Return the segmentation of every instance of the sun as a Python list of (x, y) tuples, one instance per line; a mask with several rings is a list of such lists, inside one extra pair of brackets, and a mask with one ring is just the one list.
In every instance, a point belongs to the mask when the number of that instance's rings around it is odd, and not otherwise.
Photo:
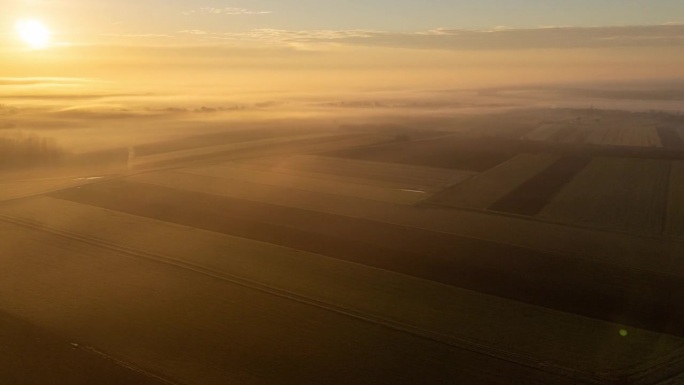
[(51, 38), (51, 32), (44, 24), (36, 20), (21, 20), (16, 23), (16, 30), (21, 40), (33, 49), (42, 49), (47, 47)]

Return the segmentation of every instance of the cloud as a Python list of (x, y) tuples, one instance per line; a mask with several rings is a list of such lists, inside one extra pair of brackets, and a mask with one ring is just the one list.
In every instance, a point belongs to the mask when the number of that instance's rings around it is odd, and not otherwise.
[[(33, 94), (18, 94), (8, 95), (6, 99), (17, 100), (70, 100), (93, 99), (120, 98), (148, 97), (149, 94), (120, 93), (116, 94), (87, 94), (71, 93), (69, 94), (39, 93)], [(1, 92), (0, 96), (2, 96)]]
[(55, 77), (0, 77), (0, 86), (44, 86), (55, 85), (59, 86), (66, 85), (80, 85), (93, 83), (96, 80), (85, 78), (77, 78)]
[(499, 27), (489, 30), (475, 30), (441, 29), (406, 33), (368, 30), (321, 30), (299, 31), (272, 29), (256, 29), (248, 32), (232, 33), (205, 33), (207, 39), (295, 43), (333, 43), (354, 45), (420, 49), (465, 50), (555, 49), (666, 46), (684, 46), (684, 24), (668, 24), (666, 25), (613, 27), (557, 27), (553, 26), (530, 29), (518, 29)]
[(547, 27), (532, 29), (498, 29), (487, 31), (454, 30), (442, 29), (431, 31), (427, 33), (378, 33), (365, 38), (352, 38), (347, 42), (355, 44), (390, 46), (409, 48), (421, 48), (463, 50), (495, 50), (593, 48), (660, 46), (684, 46), (684, 25), (663, 25), (659, 26), (610, 27), (583, 28), (575, 27)]
[[(278, 46), (295, 48), (299, 50), (314, 50), (330, 45), (343, 45), (350, 46), (461, 51), (506, 51), (526, 49), (616, 48), (623, 47), (684, 47), (684, 24), (669, 23), (664, 25), (608, 27), (579, 27), (549, 26), (527, 29), (519, 29), (501, 26), (486, 30), (438, 29), (424, 31), (400, 32), (356, 29), (348, 30), (311, 30), (257, 29), (240, 32), (226, 32), (196, 29), (180, 30), (170, 34), (110, 34), (106, 36), (125, 39), (132, 38), (163, 38), (169, 43), (181, 44), (187, 46), (198, 45), (227, 45)], [(227, 9), (234, 10), (234, 8), (211, 8), (223, 12)]]
[(251, 10), (243, 8), (231, 7), (218, 8), (214, 7), (201, 7), (201, 8), (184, 12), (185, 15), (198, 14), (206, 14), (229, 15), (263, 15), (273, 13), (270, 11), (259, 11)]
[(297, 31), (274, 29), (257, 29), (249, 32), (239, 33), (226, 33), (221, 36), (228, 38), (263, 40), (280, 41), (299, 42), (334, 41), (352, 38), (371, 38), (380, 32), (369, 30), (321, 30)]
[(201, 30), (182, 30), (177, 32), (181, 34), (198, 35), (205, 35), (209, 34), (209, 32)]
[(103, 36), (115, 37), (134, 38), (167, 38), (174, 37), (174, 36), (166, 34), (138, 34), (133, 33), (129, 34), (104, 34)]

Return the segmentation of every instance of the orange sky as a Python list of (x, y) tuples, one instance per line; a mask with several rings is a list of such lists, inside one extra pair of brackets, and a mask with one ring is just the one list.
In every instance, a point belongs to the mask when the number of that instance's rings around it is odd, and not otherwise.
[[(0, 128), (15, 127), (21, 128), (83, 125), (85, 117), (119, 127), (120, 118), (132, 114), (145, 115), (159, 110), (176, 111), (221, 106), (232, 112), (234, 106), (288, 105), (289, 113), (311, 113), (311, 106), (342, 101), (371, 101), (405, 106), (420, 102), (462, 107), (471, 104), (508, 104), (509, 100), (476, 100), (472, 89), (519, 86), (544, 86), (598, 88), (624, 83), (652, 89), (682, 87), (684, 76), (684, 23), (666, 22), (680, 2), (651, 3), (648, 13), (636, 5), (611, 19), (608, 2), (599, 1), (604, 10), (592, 16), (569, 4), (568, 12), (579, 12), (571, 26), (550, 26), (565, 23), (565, 15), (543, 7), (534, 9), (544, 14), (510, 16), (494, 9), (493, 2), (485, 1), (468, 9), (478, 21), (468, 21), (467, 15), (453, 16), (454, 25), (445, 25), (440, 11), (413, 9), (410, 2), (396, 2), (396, 13), (374, 21), (366, 16), (381, 10), (368, 4), (340, 15), (312, 3), (309, 16), (293, 13), (280, 2), (254, 2), (254, 8), (237, 2), (234, 7), (196, 7), (196, 2), (87, 2), (83, 0), (10, 0), (0, 16)], [(53, 34), (46, 49), (33, 49), (19, 39), (14, 27), (18, 20), (39, 19)], [(524, 95), (515, 102), (543, 106), (562, 105), (563, 99)], [(640, 13), (648, 23), (635, 23)], [(465, 93), (443, 94), (444, 90), (458, 90)], [(549, 24), (540, 26), (545, 17)]]

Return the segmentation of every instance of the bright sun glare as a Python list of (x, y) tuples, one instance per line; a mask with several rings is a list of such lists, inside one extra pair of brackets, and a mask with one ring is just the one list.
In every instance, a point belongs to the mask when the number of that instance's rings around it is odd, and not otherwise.
[(51, 34), (48, 28), (42, 23), (36, 20), (21, 20), (16, 23), (16, 30), (21, 40), (27, 44), (30, 47), (34, 49), (41, 49), (47, 47), (51, 37)]

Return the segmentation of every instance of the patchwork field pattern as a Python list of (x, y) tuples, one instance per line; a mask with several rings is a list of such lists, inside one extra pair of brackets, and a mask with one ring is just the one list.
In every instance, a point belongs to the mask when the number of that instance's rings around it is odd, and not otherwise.
[[(57, 334), (60, 353), (71, 349), (85, 356), (96, 354), (95, 364), (120, 364), (140, 375), (140, 382), (207, 385), (240, 384), (350, 384), (354, 383), (506, 385), (525, 381), (535, 384), (666, 384), (684, 371), (684, 175), (676, 126), (651, 126), (643, 113), (617, 132), (613, 112), (520, 113), (524, 118), (508, 132), (495, 118), (441, 137), (385, 134), (381, 145), (373, 135), (315, 131), (262, 140), (264, 132), (206, 135), (188, 141), (174, 140), (142, 147), (139, 155), (164, 166), (128, 170), (102, 179), (85, 179), (0, 203), (0, 293), (0, 323), (16, 329), (12, 316)], [(0, 357), (13, 357), (12, 332), (0, 333)]]
[(520, 138), (524, 140), (582, 144), (589, 144), (609, 146), (644, 147), (661, 147), (661, 136), (655, 127), (648, 126), (628, 125), (606, 125), (594, 123), (570, 122), (563, 123), (551, 123), (540, 126), (525, 136)]
[(466, 140), (456, 136), (451, 137), (411, 142), (399, 142), (374, 146), (365, 146), (329, 152), (325, 155), (345, 158), (383, 162), (415, 165), (442, 168), (447, 168), (480, 172), (490, 169), (516, 156), (518, 152), (507, 143), (499, 144), (493, 142), (487, 138), (478, 138)]
[(291, 173), (303, 175), (314, 175), (320, 178), (343, 178), (342, 181), (370, 185), (376, 185), (408, 189), (431, 191), (436, 191), (457, 183), (472, 176), (473, 172), (445, 168), (425, 167), (414, 165), (346, 159), (337, 157), (317, 156), (294, 156), (292, 157), (267, 158), (239, 161), (240, 164), (249, 167), (256, 167), (278, 173)]
[(443, 191), (431, 198), (429, 202), (447, 206), (482, 209), (487, 208), (521, 185), (526, 181), (548, 167), (557, 160), (558, 156), (543, 154), (521, 154), (487, 171)]
[[(197, 274), (203, 271), (233, 282), (224, 286), (224, 295), (233, 298), (234, 284), (251, 285), (289, 296), (294, 302), (307, 300), (338, 312), (351, 312), (366, 321), (410, 326), (403, 331), (410, 335), (420, 330), (430, 332), (422, 335), (429, 340), (437, 336), (458, 346), (473, 349), (504, 349), (513, 353), (513, 357), (554, 357), (554, 362), (564, 366), (579, 366), (585, 372), (610, 369), (620, 372), (626, 365), (640, 368), (651, 359), (676, 353), (684, 344), (680, 338), (659, 335), (645, 330), (633, 329), (629, 349), (625, 348), (623, 339), (616, 332), (621, 326), (486, 295), (363, 265), (213, 232), (209, 232), (53, 198), (39, 198), (3, 208), (0, 214), (26, 226), (38, 225), (37, 218), (50, 218), (41, 224), (44, 230), (87, 239), (94, 245), (128, 245), (118, 257), (135, 261), (135, 268), (147, 271), (150, 267), (146, 259), (195, 269)], [(138, 285), (122, 290), (143, 297), (181, 296), (201, 302), (192, 306), (199, 308), (209, 306), (211, 300), (202, 291), (154, 293), (155, 285)], [(80, 305), (84, 317), (96, 316), (98, 297), (81, 300), (59, 298), (70, 293), (67, 288), (59, 288), (50, 295), (70, 307)], [(202, 365), (187, 351), (163, 350), (164, 358), (171, 359), (180, 353), (186, 361), (185, 368), (165, 368), (176, 374), (182, 370), (192, 373), (202, 369)], [(125, 341), (135, 337), (108, 323), (103, 327), (112, 327), (113, 334), (92, 336), (98, 343), (110, 346), (118, 339)], [(178, 341), (187, 349), (215, 352), (221, 347), (206, 342), (202, 333), (195, 338)], [(54, 242), (53, 256), (42, 256), (44, 263), (68, 257), (67, 243)], [(244, 316), (214, 309), (215, 328), (222, 322), (231, 323)], [(101, 262), (129, 278), (134, 274), (113, 261), (107, 252)], [(244, 338), (254, 338), (254, 333), (270, 333), (259, 323), (249, 328), (240, 327), (246, 334)], [(125, 297), (109, 291), (107, 297), (117, 307), (125, 306)], [(153, 318), (173, 317), (171, 308), (157, 306)], [(242, 290), (246, 301), (254, 301), (256, 306), (261, 305), (261, 294)], [(163, 322), (157, 333), (170, 334), (182, 326)], [(72, 270), (69, 277), (92, 288), (101, 283), (82, 279)], [(167, 280), (170, 286), (181, 277), (169, 277), (171, 269), (157, 276), (156, 281)], [(537, 338), (527, 342), (524, 330), (533, 322)], [(316, 327), (306, 333), (321, 338), (327, 333), (324, 328)], [(302, 330), (294, 327), (288, 333), (304, 338)], [(51, 309), (42, 309), (43, 318), (55, 317)], [(31, 292), (23, 292), (24, 284), (17, 286), (25, 299), (30, 298)], [(199, 318), (189, 315), (184, 322), (201, 323)], [(401, 339), (396, 342), (395, 349), (409, 348)], [(288, 317), (312, 316), (312, 312), (292, 314)], [(136, 325), (143, 314), (130, 314)], [(272, 323), (269, 330), (277, 331), (282, 327)], [(252, 375), (250, 368), (242, 368), (241, 373)], [(151, 339), (148, 343), (157, 344), (161, 340)], [(76, 325), (64, 324), (63, 328), (72, 328)], [(599, 340), (602, 348), (597, 350), (595, 345)], [(84, 259), (78, 254), (71, 259)], [(125, 257), (125, 249), (133, 253)], [(419, 353), (429, 354), (429, 348)], [(573, 325), (561, 328), (557, 325)]]
[(163, 186), (193, 190), (209, 194), (246, 199), (272, 200), (277, 196), (283, 194), (292, 194), (298, 192), (316, 197), (324, 194), (333, 197), (351, 197), (367, 200), (408, 205), (418, 203), (427, 196), (423, 191), (404, 190), (395, 188), (379, 187), (360, 184), (348, 185), (341, 194), (335, 192), (343, 182), (312, 178), (275, 174), (274, 178), (269, 177), (268, 182), (255, 182), (249, 181), (264, 175), (257, 171), (244, 178), (236, 179), (212, 177), (193, 173), (166, 171), (136, 176), (130, 179), (136, 181)]
[(501, 198), (489, 207), (490, 210), (515, 214), (533, 216), (539, 213), (548, 203), (552, 198), (561, 188), (574, 179), (576, 175), (584, 169), (591, 160), (589, 157), (575, 156), (566, 156), (560, 158), (543, 170), (526, 181), (517, 188)]
[[(649, 329), (664, 327), (654, 321), (660, 317), (676, 320), (680, 316), (672, 312), (672, 301), (684, 300), (684, 292), (674, 291), (671, 279), (650, 277), (646, 272), (636, 272), (614, 265), (591, 263), (562, 255), (404, 226), (240, 199), (228, 198), (134, 182), (114, 181), (52, 194), (57, 198), (177, 224), (251, 239), (376, 267), (507, 298), (610, 321), (618, 320)], [(651, 308), (648, 314), (626, 314), (621, 307), (628, 302), (631, 308)], [(595, 294), (591, 302), (577, 301), (589, 287)], [(669, 333), (680, 334), (679, 328), (674, 324), (666, 326)], [(183, 207), (180, 202), (196, 202), (191, 206)], [(652, 286), (651, 280), (657, 280), (661, 286)], [(556, 285), (559, 280), (565, 281), (563, 288)], [(530, 275), (530, 269), (544, 273)], [(663, 298), (662, 290), (667, 290), (669, 294)]]
[(246, 198), (268, 194), (287, 194), (294, 190), (338, 196), (344, 196), (400, 204), (413, 204), (425, 199), (433, 192), (471, 177), (472, 173), (446, 169), (440, 169), (312, 156), (299, 156), (229, 162), (216, 165), (193, 167), (180, 170), (148, 173), (132, 178), (143, 182), (173, 187), (200, 188), (203, 192), (220, 195)]
[(596, 158), (574, 181), (567, 185), (549, 205), (541, 213), (542, 218), (582, 225), (588, 225), (617, 230), (643, 232), (655, 234), (662, 232), (667, 203), (670, 163), (665, 161), (652, 160), (609, 158)]

